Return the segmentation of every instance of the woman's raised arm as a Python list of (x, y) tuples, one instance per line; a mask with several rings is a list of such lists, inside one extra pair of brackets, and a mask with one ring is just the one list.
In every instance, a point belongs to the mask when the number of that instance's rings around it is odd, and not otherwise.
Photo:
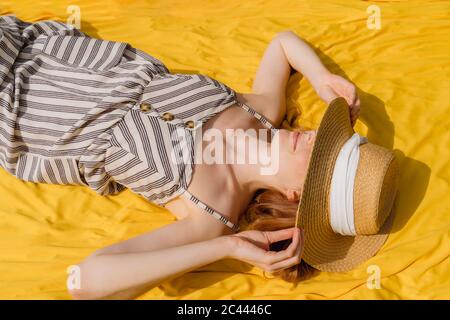
[(243, 100), (248, 102), (254, 106), (259, 112), (263, 114), (276, 126), (280, 125), (286, 113), (285, 96), (286, 85), (290, 74), (291, 68), (301, 73), (311, 84), (320, 98), (328, 104), (334, 99), (339, 96), (345, 97), (351, 109), (352, 122), (356, 121), (359, 111), (360, 105), (355, 86), (348, 80), (338, 75), (331, 73), (324, 65), (314, 50), (304, 41), (292, 31), (284, 31), (277, 34), (272, 40), (266, 49), (258, 69), (253, 83), (252, 94), (243, 94)]
[(312, 48), (292, 31), (286, 31), (279, 34), (280, 42), (286, 57), (292, 67), (299, 72), (303, 74), (313, 87), (318, 95), (324, 102), (328, 104), (337, 97), (344, 97), (349, 105), (351, 113), (352, 126), (358, 117), (360, 109), (360, 101), (357, 94), (356, 86), (348, 80), (338, 75), (331, 73), (323, 64), (318, 56)]

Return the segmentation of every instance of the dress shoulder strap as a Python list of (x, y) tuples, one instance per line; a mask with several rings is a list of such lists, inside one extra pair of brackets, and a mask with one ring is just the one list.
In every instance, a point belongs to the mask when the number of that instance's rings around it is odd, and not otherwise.
[[(206, 204), (186, 190), (183, 191), (182, 196), (191, 201), (207, 213), (214, 217), (233, 230), (233, 231), (237, 232), (240, 230), (239, 225), (232, 222), (225, 216)], [(278, 129), (272, 125), (268, 119), (264, 116), (256, 111), (251, 107), (244, 103), (237, 101), (237, 104), (253, 116), (263, 124), (266, 128), (270, 129), (271, 134), (272, 138)]]
[(240, 228), (238, 224), (233, 223), (226, 217), (209, 206), (201, 201), (196, 197), (186, 190), (182, 193), (182, 196), (191, 201), (207, 213), (214, 217), (233, 230), (233, 231), (238, 232)]
[(247, 104), (237, 101), (237, 104), (246, 111), (254, 117), (263, 124), (266, 128), (270, 130), (271, 134), (272, 138), (278, 129), (274, 126), (272, 124), (265, 116), (259, 113)]

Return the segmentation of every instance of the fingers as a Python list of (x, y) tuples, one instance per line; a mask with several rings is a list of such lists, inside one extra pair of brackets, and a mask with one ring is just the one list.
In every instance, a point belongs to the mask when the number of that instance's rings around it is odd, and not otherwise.
[(358, 95), (356, 99), (355, 105), (358, 109), (359, 111), (360, 107), (360, 100)]
[(356, 121), (359, 116), (360, 112), (360, 109), (355, 107), (353, 107), (350, 111), (350, 115), (352, 127), (354, 125)]
[(360, 107), (360, 101), (358, 96), (357, 95), (354, 99), (354, 100), (350, 106), (352, 109), (352, 110), (359, 111)]
[[(304, 247), (304, 231), (297, 232), (298, 236), (297, 243), (293, 251), (288, 254), (284, 255), (285, 258), (277, 262), (271, 264), (267, 264), (263, 265), (263, 269), (268, 272), (274, 272), (282, 270), (291, 267), (300, 263)], [(285, 249), (288, 250), (289, 248)]]
[(356, 102), (357, 96), (356, 91), (356, 87), (351, 82), (344, 78), (340, 76), (335, 75), (335, 80), (334, 85), (332, 85), (333, 90), (337, 92), (340, 96), (344, 97), (346, 101), (349, 106), (353, 106)]
[(355, 108), (351, 108), (353, 109), (350, 109), (350, 115), (352, 119), (352, 120), (356, 120), (356, 118), (357, 118), (359, 114), (359, 110), (356, 110)]
[(356, 88), (352, 83), (351, 88), (351, 99), (352, 97), (351, 105), (355, 106), (356, 102), (358, 98)]
[(281, 251), (269, 251), (253, 244), (248, 239), (237, 237), (237, 238), (241, 239), (240, 245), (235, 245), (235, 250), (231, 257), (254, 265), (268, 272), (271, 272), (289, 267), (294, 265), (300, 263), (304, 245), (304, 231), (299, 228), (290, 228), (268, 232), (260, 232), (260, 236), (275, 242), (292, 238), (292, 241), (287, 248)]
[(353, 84), (349, 83), (348, 84), (348, 92), (347, 101), (350, 106), (354, 106), (356, 102), (357, 98), (356, 88)]
[(345, 98), (349, 106), (353, 108), (355, 107), (359, 108), (359, 101), (358, 103), (359, 98), (357, 92), (356, 86), (351, 82), (344, 78), (338, 76), (338, 80), (341, 84), (341, 89), (338, 85), (336, 88), (332, 88), (336, 90), (337, 90), (338, 93)]
[(282, 261), (276, 263), (270, 266), (268, 266), (268, 272), (276, 272), (291, 267), (300, 263), (302, 259), (302, 256), (304, 248), (304, 237), (303, 233), (302, 233), (299, 245), (297, 247), (295, 252), (293, 256), (289, 258)]
[(350, 107), (351, 122), (352, 126), (354, 125), (356, 121), (359, 116), (360, 112), (360, 101), (359, 97), (356, 97), (355, 103), (352, 105)]
[(265, 235), (267, 238), (269, 243), (272, 243), (292, 238), (296, 228), (292, 227), (292, 228), (283, 229), (274, 231), (267, 231), (266, 230)]
[(284, 229), (287, 230), (293, 230), (293, 231), (292, 241), (289, 246), (285, 249), (281, 251), (276, 252), (272, 251), (268, 251), (265, 255), (263, 262), (266, 265), (273, 265), (279, 262), (290, 258), (295, 257), (298, 248), (303, 246), (302, 241), (303, 243), (304, 234), (302, 229), (296, 228)]
[(323, 86), (318, 92), (318, 93), (322, 100), (326, 102), (328, 105), (332, 101), (339, 96), (331, 87), (327, 86)]

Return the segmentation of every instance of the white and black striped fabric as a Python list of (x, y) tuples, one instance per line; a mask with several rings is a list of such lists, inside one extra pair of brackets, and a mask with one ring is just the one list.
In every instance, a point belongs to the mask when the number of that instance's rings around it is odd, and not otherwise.
[(239, 228), (223, 216), (187, 192), (194, 163), (195, 129), (219, 112), (232, 105), (241, 105), (269, 128), (274, 129), (264, 117), (245, 105), (237, 102), (236, 93), (223, 83), (201, 74), (171, 74), (166, 66), (159, 60), (125, 43), (94, 39), (69, 25), (54, 21), (24, 22), (14, 16), (0, 16), (0, 166), (20, 179), (43, 183), (87, 185), (101, 195), (115, 194), (126, 187), (161, 206), (171, 199), (183, 194), (234, 230)]

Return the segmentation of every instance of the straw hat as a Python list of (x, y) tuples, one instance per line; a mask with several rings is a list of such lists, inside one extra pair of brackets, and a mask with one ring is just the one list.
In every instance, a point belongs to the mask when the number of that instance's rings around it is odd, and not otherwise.
[(350, 122), (349, 106), (344, 98), (338, 97), (331, 102), (323, 117), (318, 129), (300, 199), (297, 215), (296, 225), (303, 228), (305, 232), (305, 243), (302, 259), (310, 265), (322, 271), (343, 272), (354, 268), (377, 253), (387, 238), (394, 216), (394, 199), (397, 192), (399, 179), (399, 167), (393, 152), (381, 146), (368, 142), (366, 138), (354, 132)]

